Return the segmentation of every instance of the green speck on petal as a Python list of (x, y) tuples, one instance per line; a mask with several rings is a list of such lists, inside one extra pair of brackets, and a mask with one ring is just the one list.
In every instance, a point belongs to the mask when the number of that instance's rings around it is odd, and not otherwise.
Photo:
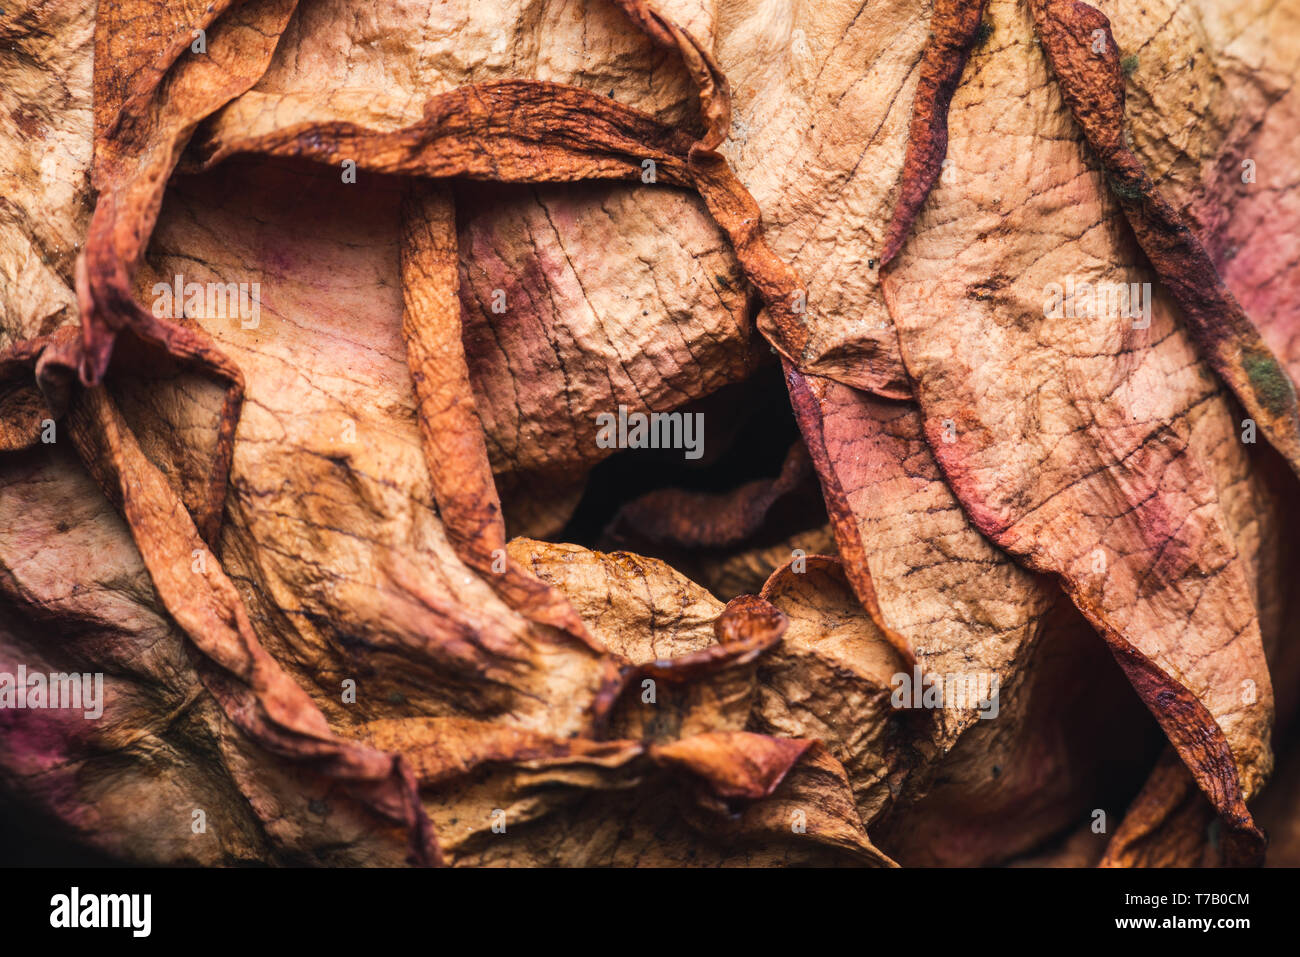
[(1108, 181), (1111, 191), (1117, 196), (1122, 199), (1129, 200), (1134, 200), (1139, 199), (1142, 195), (1142, 190), (1139, 186), (1126, 183), (1113, 178), (1108, 177)]
[(1280, 367), (1274, 357), (1268, 352), (1250, 351), (1243, 357), (1243, 367), (1252, 388), (1261, 403), (1272, 413), (1281, 415), (1289, 411), (1295, 402), (1294, 391), (1286, 374)]

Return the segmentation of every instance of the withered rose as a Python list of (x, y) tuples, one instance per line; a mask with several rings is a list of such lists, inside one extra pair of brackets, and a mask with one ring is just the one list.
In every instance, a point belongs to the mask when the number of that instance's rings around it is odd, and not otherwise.
[(1300, 642), (1294, 641), (1300, 372), (1300, 178), (1291, 142), (1300, 116), (1300, 3), (1037, 0), (790, 4), (776, 0), (594, 0), (526, 6), (490, 0), (356, 6), (339, 0), (49, 1), (5, 5), (0, 24), (0, 746), (5, 808), (92, 852), (144, 863), (715, 865), (1258, 864), (1300, 861), (1295, 718)]

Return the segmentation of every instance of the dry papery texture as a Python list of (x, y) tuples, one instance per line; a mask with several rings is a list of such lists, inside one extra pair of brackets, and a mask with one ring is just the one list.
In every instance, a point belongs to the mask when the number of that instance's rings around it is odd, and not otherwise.
[[(103, 717), (68, 710), (0, 709), (3, 801), (40, 833), (113, 860), (162, 864), (735, 865), (1109, 865), (1300, 863), (1295, 580), (1300, 429), (1293, 379), (1300, 371), (1300, 175), (1291, 141), (1300, 116), (1300, 2), (1219, 2), (642, 0), (349, 4), (341, 0), (185, 2), (6, 2), (0, 29), (0, 671), (104, 673)], [(600, 415), (702, 415), (701, 453), (608, 447)], [(995, 679), (993, 707), (895, 707), (898, 674)], [(1150, 283), (1146, 316), (1044, 308), (1047, 289)], [(174, 279), (252, 292), (253, 312), (198, 298), (158, 306)]]

